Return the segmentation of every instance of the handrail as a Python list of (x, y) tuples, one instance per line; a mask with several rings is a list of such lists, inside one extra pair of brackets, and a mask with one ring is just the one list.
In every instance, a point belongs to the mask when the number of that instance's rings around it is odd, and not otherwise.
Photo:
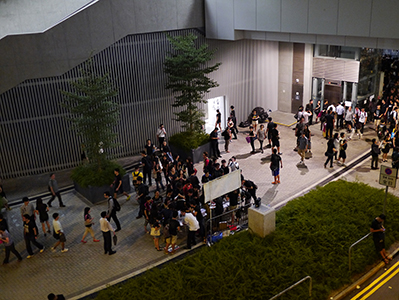
[(354, 246), (362, 241), (368, 237), (371, 233), (370, 231), (369, 233), (354, 243), (349, 247), (349, 271), (351, 271), (351, 250)]
[(269, 300), (273, 300), (276, 299), (285, 293), (301, 283), (308, 279), (310, 280), (309, 291), (309, 297), (313, 296), (312, 295), (312, 278), (310, 276), (306, 276), (294, 284), (289, 287), (278, 294), (269, 299)]

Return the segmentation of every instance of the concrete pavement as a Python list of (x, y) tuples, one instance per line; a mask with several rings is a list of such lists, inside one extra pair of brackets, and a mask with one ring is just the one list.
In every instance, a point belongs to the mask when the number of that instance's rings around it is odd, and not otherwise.
[[(104, 255), (102, 238), (98, 223), (100, 212), (106, 209), (106, 203), (91, 205), (74, 190), (62, 194), (66, 208), (58, 208), (58, 200), (54, 201), (49, 213), (58, 212), (67, 237), (66, 247), (70, 250), (65, 253), (54, 253), (49, 250), (55, 241), (51, 235), (44, 237), (41, 231), (38, 240), (47, 247), (43, 254), (36, 253), (33, 258), (28, 259), (23, 240), (21, 219), (18, 205), (5, 214), (10, 226), (10, 232), (15, 241), (16, 247), (24, 259), (19, 264), (12, 255), (9, 264), (0, 268), (1, 299), (45, 299), (48, 293), (62, 293), (69, 299), (79, 299), (83, 295), (104, 287), (105, 285), (123, 280), (174, 257), (155, 251), (152, 238), (144, 233), (143, 219), (136, 220), (138, 205), (133, 194), (132, 199), (126, 203), (124, 195), (118, 199), (122, 207), (118, 215), (123, 229), (118, 234), (118, 245), (113, 248), (118, 252), (112, 256)], [(293, 151), (296, 139), (293, 130), (287, 126), (279, 126), (283, 166), (281, 173), (281, 184), (273, 185), (269, 166), (271, 149), (265, 149), (264, 153), (250, 154), (251, 148), (245, 141), (246, 129), (240, 128), (239, 138), (230, 145), (230, 153), (221, 152), (224, 159), (228, 160), (232, 155), (236, 156), (244, 176), (255, 182), (259, 187), (257, 194), (263, 199), (262, 203), (277, 207), (295, 195), (301, 195), (330, 176), (343, 178), (350, 181), (362, 181), (378, 188), (384, 188), (378, 184), (379, 170), (370, 170), (370, 159), (343, 174), (338, 173), (343, 168), (334, 164), (334, 168), (324, 168), (326, 141), (321, 135), (320, 124), (312, 125), (312, 157), (306, 160), (306, 167), (298, 165), (299, 155)], [(4, 180), (3, 184), (9, 200), (19, 202), (24, 195), (33, 196), (47, 191), (48, 174), (8, 180)], [(362, 139), (355, 139), (349, 142), (347, 153), (347, 165), (363, 154), (369, 151), (372, 138), (376, 137), (375, 131), (367, 128)], [(87, 245), (80, 242), (84, 231), (83, 210), (85, 206), (90, 206), (96, 223), (94, 227), (96, 237), (101, 239), (101, 243), (93, 243), (89, 237)], [(292, 124), (293, 114), (273, 112), (272, 117), (281, 124)], [(71, 182), (67, 170), (56, 173), (60, 186), (69, 186)], [(121, 164), (126, 165), (136, 161), (138, 157), (121, 159)], [(198, 176), (202, 176), (202, 162), (195, 166), (199, 172)], [(395, 195), (399, 195), (396, 189), (390, 189)], [(183, 243), (183, 236), (179, 236), (179, 242)], [(189, 250), (179, 250), (177, 254), (186, 252)], [(220, 149), (224, 147), (221, 142)]]

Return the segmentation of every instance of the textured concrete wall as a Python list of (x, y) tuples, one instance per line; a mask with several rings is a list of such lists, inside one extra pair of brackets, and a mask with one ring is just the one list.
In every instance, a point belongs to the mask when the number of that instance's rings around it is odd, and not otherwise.
[(205, 0), (205, 14), (207, 38), (232, 40), (237, 39), (236, 31), (262, 32), (264, 40), (319, 44), (344, 45), (354, 47), (363, 47), (399, 49), (399, 17), (399, 6), (397, 1), (393, 0), (267, 0)]
[(291, 43), (279, 42), (279, 57), (278, 61), (279, 65), (278, 88), (278, 110), (285, 112), (291, 112), (291, 103), (292, 83), (293, 61), (293, 44)]
[[(54, 76), (60, 75), (86, 60), (91, 53), (95, 54), (127, 35), (132, 34), (204, 27), (204, 21), (203, 0), (101, 0), (43, 33), (35, 34), (10, 35), (0, 40), (0, 94), (27, 79)], [(0, 29), (3, 25), (4, 19), (0, 18)]]

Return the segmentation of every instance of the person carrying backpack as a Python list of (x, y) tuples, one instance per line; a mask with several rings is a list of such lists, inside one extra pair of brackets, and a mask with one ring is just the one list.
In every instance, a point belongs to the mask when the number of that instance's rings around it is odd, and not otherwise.
[(108, 200), (108, 209), (106, 217), (109, 222), (111, 218), (113, 219), (117, 227), (118, 228), (114, 231), (116, 232), (121, 230), (121, 226), (116, 214), (118, 210), (119, 212), (120, 210), (120, 206), (117, 200), (112, 197), (108, 191), (105, 191), (104, 194), (104, 198), (107, 198)]

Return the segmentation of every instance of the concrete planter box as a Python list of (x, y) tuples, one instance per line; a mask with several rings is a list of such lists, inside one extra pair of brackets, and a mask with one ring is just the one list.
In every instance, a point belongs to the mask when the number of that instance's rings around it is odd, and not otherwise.
[[(113, 190), (109, 185), (99, 186), (101, 187), (95, 186), (90, 186), (86, 188), (80, 186), (75, 182), (74, 181), (74, 186), (76, 191), (89, 201), (94, 204), (100, 203), (101, 202), (105, 200), (104, 196), (104, 192), (108, 190), (112, 194)], [(124, 191), (128, 193), (131, 191), (129, 174), (125, 174), (122, 178), (122, 183)]]
[(170, 146), (172, 153), (176, 155), (176, 154), (180, 156), (180, 158), (184, 160), (189, 157), (190, 157), (194, 160), (193, 161), (194, 164), (199, 162), (202, 161), (203, 157), (202, 155), (205, 151), (209, 153), (210, 151), (210, 142), (207, 143), (195, 149), (188, 151), (182, 149), (170, 144)]

